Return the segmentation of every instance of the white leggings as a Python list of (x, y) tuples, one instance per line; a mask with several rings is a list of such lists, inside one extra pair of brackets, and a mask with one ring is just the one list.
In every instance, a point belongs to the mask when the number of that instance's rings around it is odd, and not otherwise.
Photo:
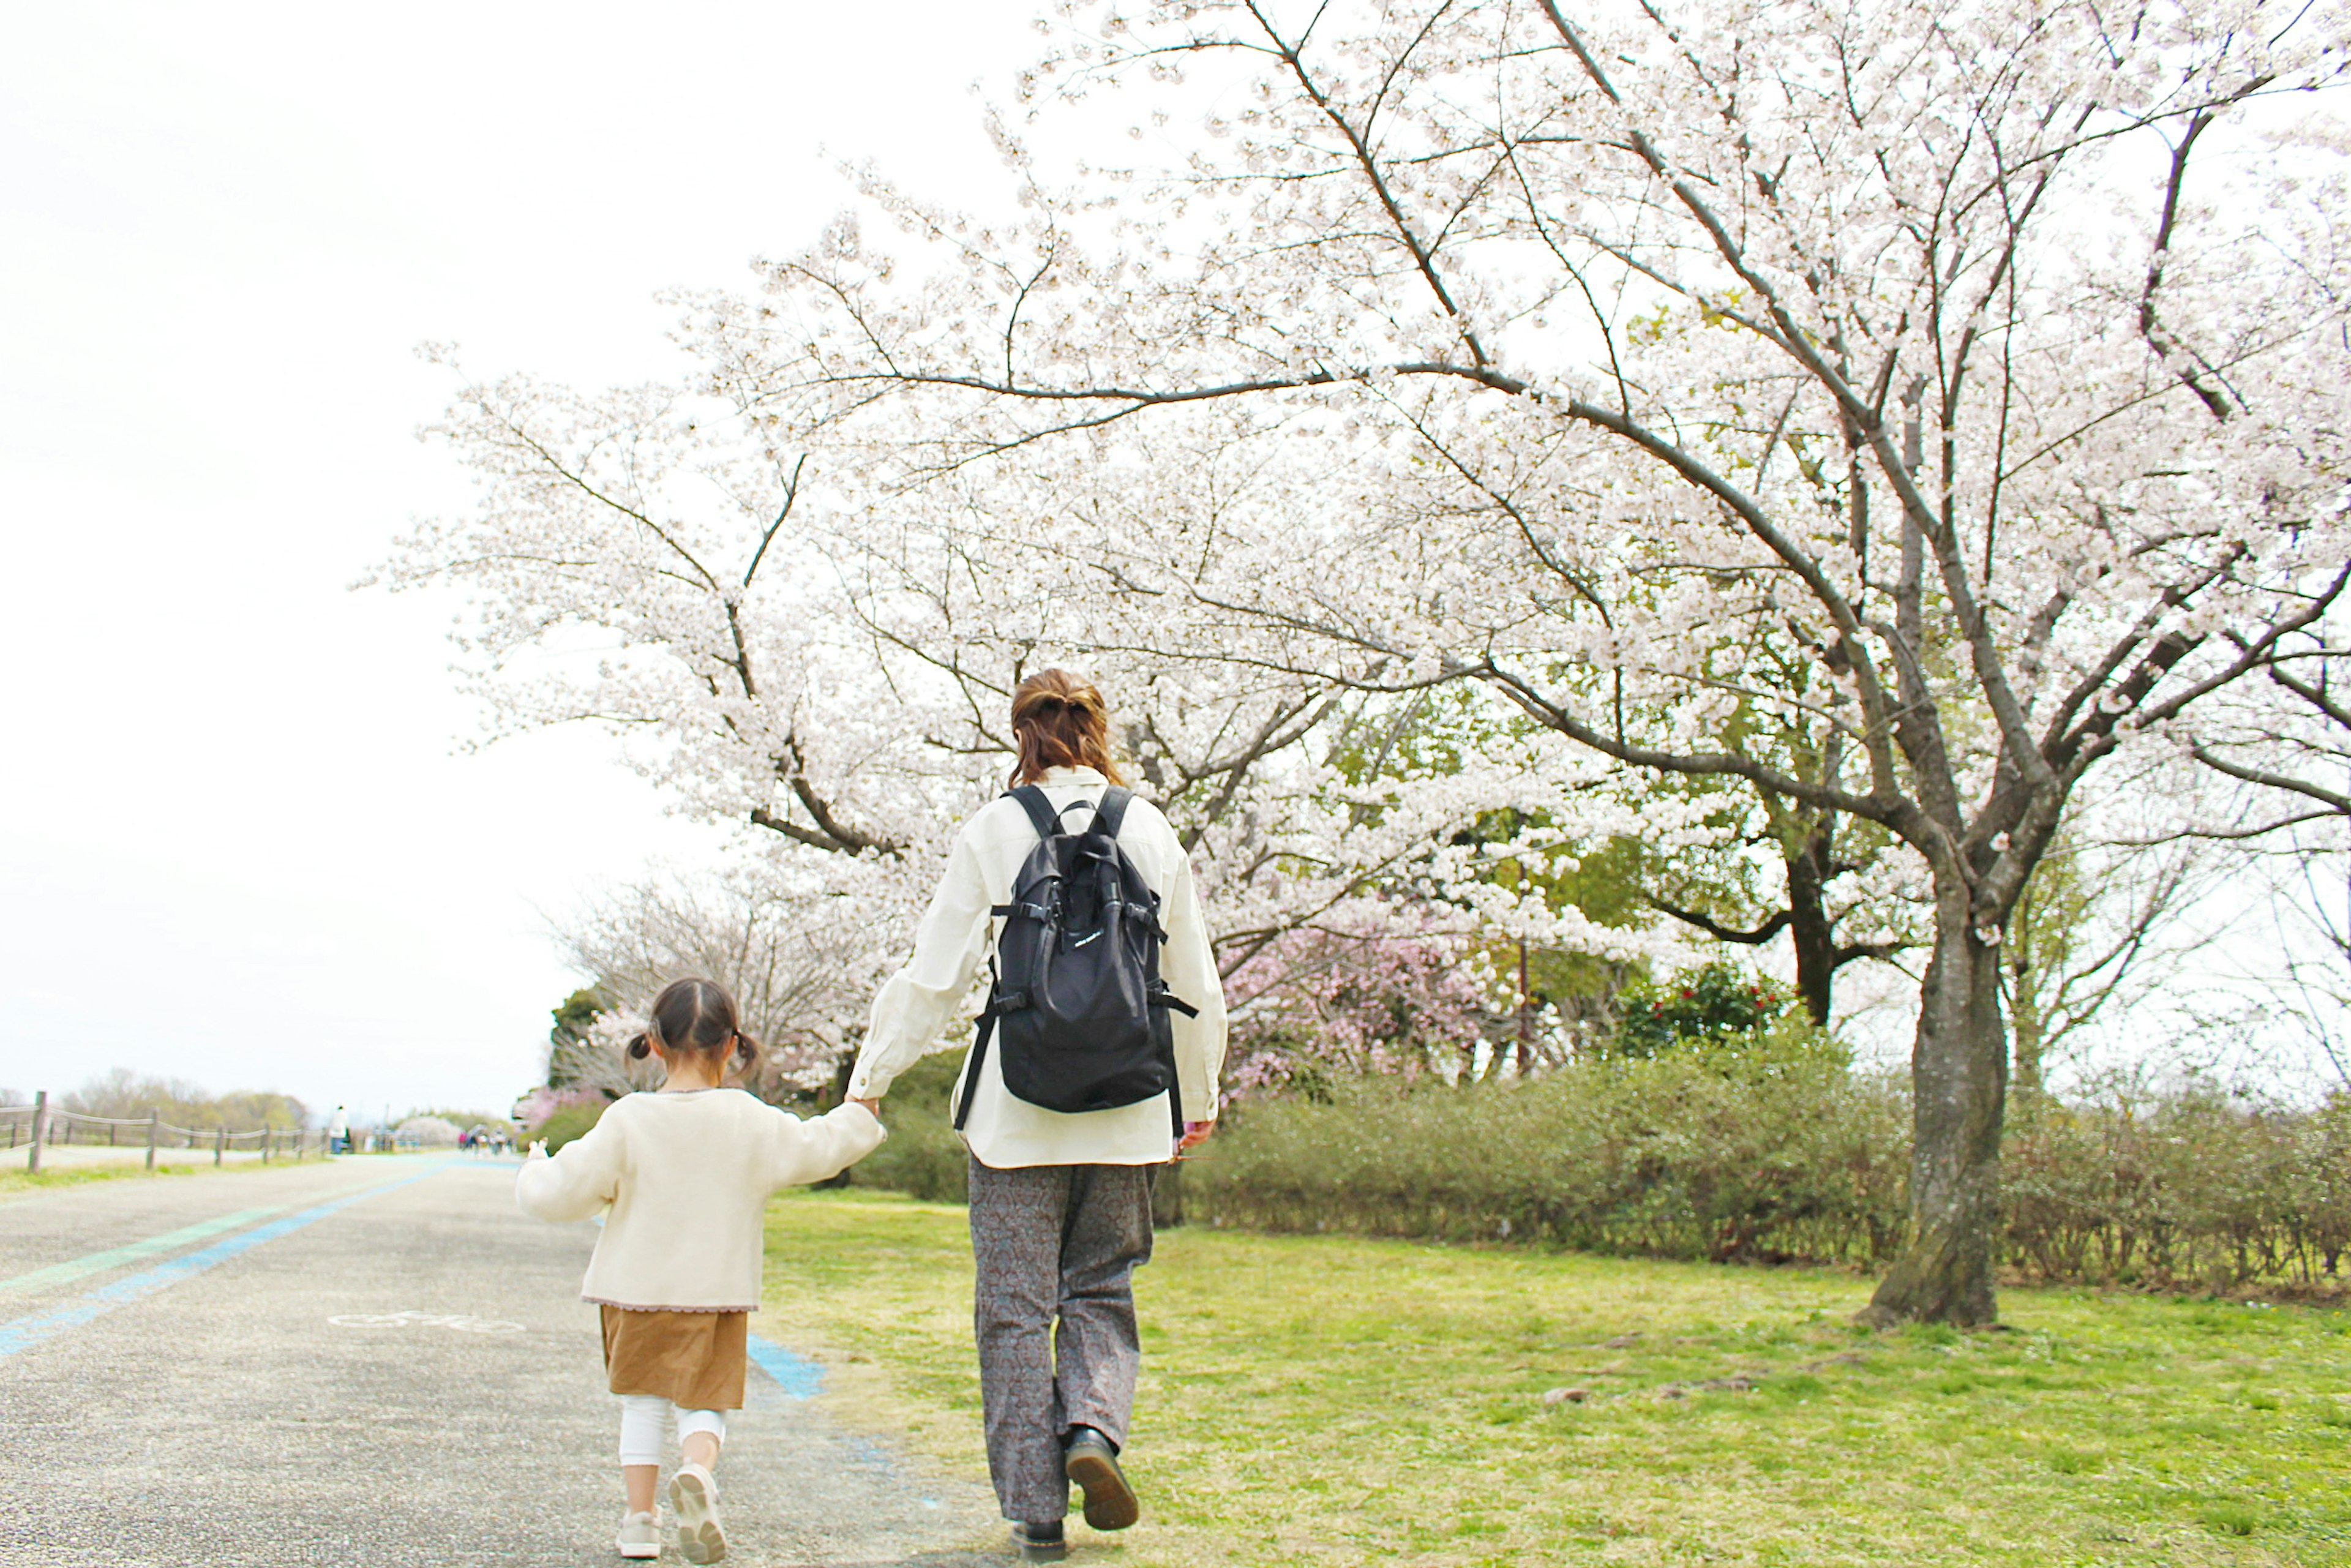
[(658, 1396), (622, 1395), (619, 1458), (622, 1466), (657, 1466), (661, 1463), (664, 1436), (674, 1411), (680, 1443), (695, 1432), (708, 1433), (722, 1446), (726, 1436), (726, 1415), (718, 1410), (684, 1408)]

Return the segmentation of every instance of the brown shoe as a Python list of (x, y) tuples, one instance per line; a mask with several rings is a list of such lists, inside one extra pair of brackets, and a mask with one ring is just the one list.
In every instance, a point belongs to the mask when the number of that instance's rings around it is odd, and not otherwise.
[(1084, 1492), (1083, 1517), (1090, 1527), (1105, 1531), (1123, 1530), (1134, 1525), (1139, 1518), (1139, 1501), (1123, 1476), (1114, 1449), (1105, 1437), (1090, 1427), (1079, 1427), (1065, 1448), (1065, 1474)]
[(1011, 1530), (1011, 1542), (1020, 1560), (1026, 1563), (1057, 1562), (1067, 1558), (1067, 1547), (1061, 1522), (1057, 1521), (1048, 1523), (1013, 1523)]

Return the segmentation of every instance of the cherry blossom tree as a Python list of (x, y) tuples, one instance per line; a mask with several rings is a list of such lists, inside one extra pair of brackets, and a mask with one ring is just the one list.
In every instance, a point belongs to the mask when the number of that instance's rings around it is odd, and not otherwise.
[(817, 889), (786, 880), (769, 860), (754, 859), (714, 872), (656, 876), (603, 892), (555, 920), (553, 934), (573, 969), (595, 977), (594, 993), (633, 1035), (662, 988), (684, 976), (719, 978), (735, 997), (745, 1029), (763, 1045), (773, 1079), (757, 1087), (806, 1091), (831, 1082), (845, 1044), (842, 1030), (870, 1001), (869, 940), (861, 919)]
[(862, 207), (807, 254), (768, 265), (760, 293), (695, 303), (707, 387), (786, 448), (830, 452), (856, 537), (924, 583), (1003, 574), (1088, 612), (1059, 633), (1094, 658), (1317, 702), (1470, 685), (1534, 722), (1564, 801), (1598, 760), (1646, 773), (1729, 779), (1789, 810), (1875, 825), (1897, 844), (1890, 873), (1930, 911), (1912, 1064), (1916, 1124), (1912, 1242), (1878, 1287), (1869, 1318), (1989, 1322), (2007, 1051), (2000, 987), (2006, 925), (2085, 777), (2143, 748), (2186, 748), (2216, 693), (2250, 693), (2342, 596), (2351, 549), (2345, 524), (2346, 212), (2338, 133), (2296, 117), (2290, 95), (2335, 85), (2345, 63), (2341, 12), (2232, 0), (2107, 12), (2082, 4), (1655, 0), (1594, 12), (1559, 0), (1146, 3), (1070, 5), (1064, 36), (1029, 82), (1029, 141), (1084, 152), (1052, 162), (1002, 130), (1019, 204), (1001, 221), (956, 214), (868, 178)]
[(2247, 848), (2259, 855), (2271, 895), (2272, 939), (2256, 945), (2265, 959), (2242, 977), (2325, 1062), (2336, 1081), (2351, 1084), (2351, 626), (2340, 612), (2287, 638), (2263, 682), (2231, 694), (2184, 738), (2197, 760), (2233, 789), (2234, 811), (2218, 822), (2207, 817), (2183, 826), (2182, 836)]
[[(1370, 737), (1409, 731), (1416, 700), (1277, 671), (1253, 672), (1101, 645), (1093, 597), (1072, 593), (1058, 559), (972, 556), (957, 539), (875, 516), (856, 444), (827, 440), (820, 421), (785, 431), (718, 364), (688, 383), (586, 394), (520, 375), (463, 384), (444, 420), (425, 434), (449, 446), (478, 482), (474, 512), (417, 524), (375, 579), (395, 590), (449, 585), (468, 597), (457, 634), (466, 687), (486, 705), (496, 735), (584, 721), (619, 732), (637, 766), (692, 815), (747, 831), (737, 865), (707, 888), (644, 888), (573, 920), (565, 935), (578, 962), (636, 1007), (683, 967), (727, 979), (802, 1079), (852, 1051), (873, 991), (903, 954), (960, 820), (1003, 786), (1013, 749), (1004, 716), (1021, 673), (1076, 654), (1111, 695), (1122, 756), (1194, 856), (1231, 1002), (1243, 1011), (1262, 993), (1319, 984), (1328, 946), (1374, 950), (1390, 936), (1447, 944), (1503, 929), (1544, 944), (1630, 958), (1649, 950), (1644, 937), (1498, 885), (1483, 873), (1499, 854), (1541, 861), (1574, 838), (1634, 828), (1630, 811), (1582, 798), (1602, 766), (1562, 771), (1539, 745), (1491, 746), (1412, 779), (1347, 766)], [(1535, 808), (1553, 828), (1500, 843), (1457, 841), (1461, 825), (1501, 806)]]
[[(1680, 778), (1682, 787), (1703, 781), (1724, 830), (1719, 842), (1701, 851), (1651, 856), (1644, 895), (1647, 904), (1722, 944), (1758, 948), (1786, 936), (1797, 995), (1813, 1023), (1825, 1027), (1834, 1022), (1836, 977), (1855, 962), (1891, 959), (1918, 944), (1915, 903), (1894, 894), (1887, 883), (1907, 869), (1907, 858), (1883, 830), (1834, 810), (1793, 801), (1744, 781)], [(1791, 759), (1820, 757), (1818, 748), (1790, 747)]]
[(1389, 933), (1368, 940), (1346, 940), (1321, 932), (1300, 929), (1260, 950), (1236, 976), (1255, 1003), (1237, 1017), (1225, 1087), (1228, 1099), (1331, 1077), (1389, 1075), (1411, 1080), (1429, 1074), (1457, 1083), (1490, 1071), (1506, 1057), (1491, 1048), (1494, 985), (1466, 941)]

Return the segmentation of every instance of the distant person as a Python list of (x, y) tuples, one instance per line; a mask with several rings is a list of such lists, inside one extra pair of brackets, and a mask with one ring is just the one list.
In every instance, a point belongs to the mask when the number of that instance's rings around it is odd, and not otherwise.
[(1216, 1115), (1226, 1030), (1222, 991), (1183, 845), (1160, 810), (1124, 789), (1110, 748), (1107, 709), (1097, 688), (1057, 669), (1021, 681), (1009, 716), (1019, 754), (1008, 791), (963, 824), (906, 966), (880, 991), (847, 1093), (869, 1104), (935, 1043), (985, 959), (1000, 971), (954, 1097), (954, 1123), (968, 1149), (969, 1222), (976, 1263), (975, 1322), (990, 1475), (1018, 1551), (1029, 1562), (1061, 1559), (1071, 1482), (1081, 1488), (1085, 1521), (1098, 1530), (1125, 1529), (1140, 1512), (1121, 1469), (1140, 1358), (1131, 1273), (1151, 1255), (1153, 1170), (1206, 1138)]
[(331, 1152), (338, 1155), (349, 1153), (350, 1149), (349, 1122), (344, 1106), (339, 1104), (334, 1110), (329, 1122), (327, 1131)]
[(622, 1399), (620, 1455), (627, 1507), (614, 1546), (623, 1559), (658, 1559), (663, 1544), (654, 1504), (665, 1427), (674, 1415), (684, 1459), (669, 1488), (682, 1552), (692, 1563), (717, 1563), (726, 1553), (713, 1469), (726, 1434), (726, 1412), (743, 1406), (748, 1313), (759, 1306), (765, 1203), (778, 1189), (831, 1177), (878, 1146), (885, 1134), (870, 1106), (848, 1103), (806, 1123), (728, 1083), (754, 1077), (762, 1059), (758, 1046), (738, 1028), (736, 1003), (716, 982), (693, 977), (670, 984), (653, 1001), (645, 1030), (629, 1043), (632, 1058), (659, 1057), (666, 1074), (659, 1092), (632, 1093), (611, 1104), (590, 1131), (551, 1157), (535, 1142), (517, 1176), (517, 1197), (526, 1213), (554, 1222), (583, 1220), (610, 1207), (582, 1285), (582, 1299), (600, 1304), (609, 1389)]

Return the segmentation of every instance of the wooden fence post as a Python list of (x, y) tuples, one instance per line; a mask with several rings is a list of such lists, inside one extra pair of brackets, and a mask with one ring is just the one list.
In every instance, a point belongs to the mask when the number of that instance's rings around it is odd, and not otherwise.
[(226, 1138), (225, 1124), (216, 1127), (215, 1135), (214, 1163), (217, 1167), (222, 1165), (224, 1156)]
[(152, 1106), (149, 1120), (145, 1165), (147, 1170), (152, 1173), (155, 1169), (160, 1127), (160, 1110)]
[(30, 1148), (27, 1169), (30, 1174), (38, 1174), (40, 1167), (40, 1155), (46, 1123), (47, 1093), (46, 1090), (37, 1092), (32, 1120)]

